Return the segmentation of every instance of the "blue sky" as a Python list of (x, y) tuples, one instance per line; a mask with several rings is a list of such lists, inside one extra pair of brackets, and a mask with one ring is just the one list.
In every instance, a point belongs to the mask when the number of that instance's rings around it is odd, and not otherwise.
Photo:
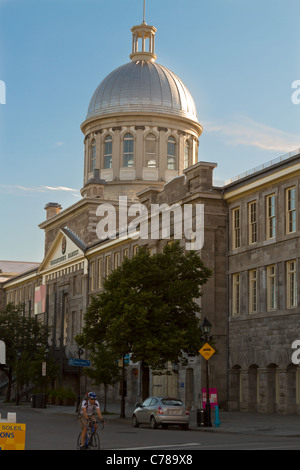
[[(117, 67), (130, 61), (131, 45), (131, 27), (143, 21), (143, 0), (0, 0), (0, 79), (6, 85), (6, 104), (0, 104), (0, 260), (37, 261), (43, 260), (44, 243), (43, 232), (37, 227), (45, 218), (44, 206), (49, 202), (58, 202), (65, 208), (77, 201), (83, 180), (83, 135), (79, 127), (84, 120), (92, 94), (102, 79)], [(146, 22), (157, 27), (156, 42), (157, 62), (169, 68), (178, 75), (189, 89), (195, 101), (199, 120), (204, 128), (199, 147), (199, 160), (219, 163), (214, 175), (217, 180), (226, 180), (254, 167), (300, 147), (300, 106), (292, 103), (292, 83), (300, 78), (300, 37), (299, 30), (300, 0), (175, 0), (146, 0)]]

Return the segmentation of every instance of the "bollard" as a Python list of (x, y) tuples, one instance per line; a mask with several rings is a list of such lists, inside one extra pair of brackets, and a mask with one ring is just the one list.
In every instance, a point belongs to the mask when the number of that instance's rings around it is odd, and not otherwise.
[(219, 407), (217, 406), (215, 406), (215, 419), (214, 423), (215, 427), (220, 427), (219, 412)]

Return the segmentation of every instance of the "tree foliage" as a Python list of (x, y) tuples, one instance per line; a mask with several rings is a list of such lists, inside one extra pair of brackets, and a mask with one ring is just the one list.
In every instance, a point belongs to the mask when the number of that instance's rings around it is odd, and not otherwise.
[(103, 292), (92, 300), (85, 317), (85, 325), (82, 335), (78, 339), (80, 344), (95, 352), (98, 345), (107, 345), (115, 357), (120, 357), (131, 352), (133, 361), (140, 361), (145, 373), (150, 367), (153, 371), (161, 372), (166, 370), (166, 364), (169, 360), (174, 363), (186, 363), (186, 353), (197, 354), (201, 333), (199, 316), (200, 308), (196, 300), (202, 295), (201, 288), (207, 281), (212, 273), (204, 264), (196, 252), (190, 251), (185, 253), (178, 241), (170, 245), (166, 245), (162, 252), (152, 255), (145, 249), (140, 249), (137, 255), (130, 259), (125, 259), (122, 265), (111, 273), (105, 280)]
[(21, 306), (15, 306), (12, 304), (8, 304), (4, 312), (0, 312), (0, 339), (6, 344), (6, 365), (0, 365), (0, 370), (4, 371), (8, 378), (8, 386), (6, 400), (10, 400), (11, 387), (13, 374), (17, 376), (20, 384), (28, 382), (38, 385), (41, 380), (41, 370), (45, 349), (48, 342), (49, 328), (43, 325), (35, 318), (28, 318), (23, 315)]

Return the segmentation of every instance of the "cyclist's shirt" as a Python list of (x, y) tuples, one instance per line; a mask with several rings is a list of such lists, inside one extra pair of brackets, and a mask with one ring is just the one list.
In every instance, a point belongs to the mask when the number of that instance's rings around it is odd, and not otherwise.
[(86, 408), (86, 411), (88, 416), (92, 416), (96, 411), (97, 408), (100, 408), (100, 405), (98, 401), (96, 400), (92, 405), (88, 399), (87, 399), (82, 402), (80, 414), (83, 414), (83, 408)]

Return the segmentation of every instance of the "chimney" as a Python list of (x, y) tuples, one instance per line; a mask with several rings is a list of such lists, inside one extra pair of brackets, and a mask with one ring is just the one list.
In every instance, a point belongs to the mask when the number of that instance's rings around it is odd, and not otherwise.
[(60, 204), (56, 203), (53, 203), (49, 202), (51, 203), (46, 204), (45, 208), (46, 212), (46, 218), (47, 220), (55, 216), (59, 213), (62, 208)]

